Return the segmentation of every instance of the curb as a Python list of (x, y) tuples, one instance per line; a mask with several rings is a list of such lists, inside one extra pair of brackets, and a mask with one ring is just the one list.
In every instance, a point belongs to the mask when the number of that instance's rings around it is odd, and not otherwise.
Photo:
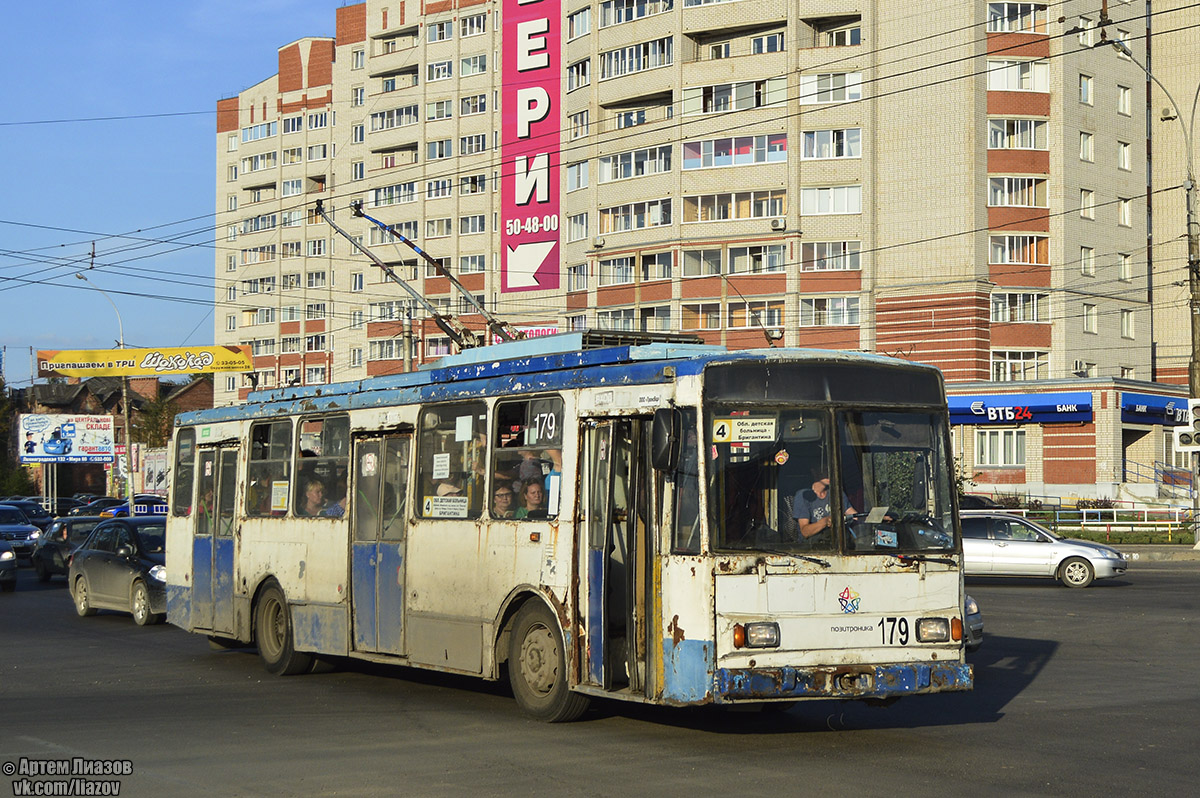
[(1114, 548), (1130, 556), (1134, 563), (1149, 561), (1200, 561), (1200, 550), (1196, 550), (1190, 545), (1173, 545), (1165, 544), (1153, 545), (1149, 544), (1133, 545), (1118, 545), (1114, 544)]

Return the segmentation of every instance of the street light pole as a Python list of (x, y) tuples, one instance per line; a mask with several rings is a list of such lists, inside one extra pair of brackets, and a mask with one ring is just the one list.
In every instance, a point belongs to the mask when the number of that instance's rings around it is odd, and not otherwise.
[[(1161, 90), (1174, 110), (1174, 117), (1180, 124), (1183, 138), (1186, 173), (1184, 186), (1191, 341), (1191, 349), (1188, 371), (1189, 397), (1200, 398), (1200, 225), (1196, 218), (1196, 178), (1192, 145), (1197, 104), (1200, 100), (1200, 83), (1193, 98), (1191, 112), (1186, 122), (1173, 96), (1148, 67), (1137, 60), (1126, 43), (1120, 40), (1108, 40), (1103, 34), (1096, 47), (1110, 45), (1142, 70)], [(1200, 518), (1200, 493), (1198, 483), (1200, 476), (1200, 453), (1194, 453), (1192, 473), (1193, 529), (1197, 529), (1196, 523)], [(1195, 547), (1200, 550), (1200, 536), (1196, 537)], [(1169, 120), (1164, 114), (1162, 121)]]
[[(121, 377), (123, 426), (125, 431), (125, 497), (129, 503), (129, 515), (133, 517), (132, 464), (132, 453), (131, 427), (129, 405), (128, 375)], [(76, 273), (76, 277), (84, 282), (103, 295), (113, 308), (118, 320), (119, 334), (118, 347), (123, 350), (125, 346), (122, 319), (116, 304), (106, 292), (87, 279), (82, 273)]]

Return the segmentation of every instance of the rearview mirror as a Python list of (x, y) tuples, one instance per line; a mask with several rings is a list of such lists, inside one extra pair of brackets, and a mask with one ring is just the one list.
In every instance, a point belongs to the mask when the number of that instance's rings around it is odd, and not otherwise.
[(682, 415), (676, 408), (659, 408), (655, 413), (652, 426), (651, 459), (653, 467), (660, 471), (674, 471), (678, 464), (682, 431)]

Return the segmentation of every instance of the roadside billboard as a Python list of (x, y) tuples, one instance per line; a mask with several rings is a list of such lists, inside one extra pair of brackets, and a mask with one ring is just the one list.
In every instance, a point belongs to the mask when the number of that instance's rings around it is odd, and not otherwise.
[(130, 348), (110, 350), (38, 350), (38, 377), (64, 376), (83, 377), (106, 376), (159, 376), (164, 377), (203, 373), (232, 372), (248, 372), (253, 370), (250, 346), (203, 346), (143, 349)]
[(20, 463), (111, 463), (114, 458), (114, 419), (109, 416), (48, 414), (22, 414), (18, 417), (19, 429)]

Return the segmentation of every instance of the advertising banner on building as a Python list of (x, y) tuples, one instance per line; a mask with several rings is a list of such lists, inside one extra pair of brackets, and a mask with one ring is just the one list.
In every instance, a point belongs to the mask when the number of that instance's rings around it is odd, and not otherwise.
[(113, 417), (107, 416), (43, 414), (23, 414), (18, 417), (19, 429), (20, 463), (111, 463), (115, 457)]
[(560, 0), (503, 0), (502, 97), (500, 190), (501, 194), (501, 292), (558, 289), (560, 282), (560, 196), (561, 62), (560, 43), (561, 33)]
[(1089, 422), (1093, 420), (1092, 403), (1092, 394), (1088, 392), (1065, 392), (1040, 394), (1008, 394), (953, 396), (948, 397), (951, 424), (1000, 424), (1013, 425), (1043, 423)]
[(158, 376), (165, 377), (199, 373), (246, 372), (253, 370), (250, 346), (203, 346), (145, 349), (85, 350), (38, 350), (38, 377), (65, 376), (83, 377), (106, 376)]
[(135, 451), (142, 452), (141, 463), (142, 484), (140, 493), (150, 493), (165, 496), (167, 488), (167, 448), (144, 448), (135, 443)]
[(1146, 424), (1160, 424), (1166, 426), (1188, 425), (1191, 421), (1187, 397), (1178, 397), (1122, 392), (1121, 397), (1121, 419), (1123, 423)]

